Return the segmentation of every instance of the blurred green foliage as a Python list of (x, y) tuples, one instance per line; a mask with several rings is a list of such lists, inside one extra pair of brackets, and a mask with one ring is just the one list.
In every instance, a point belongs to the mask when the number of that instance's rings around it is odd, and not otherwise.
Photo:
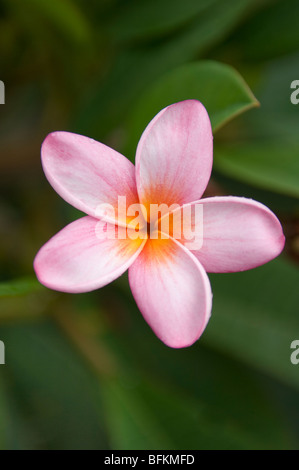
[[(297, 21), (298, 4), (297, 0), (126, 0), (50, 0), (15, 0), (0, 0), (0, 78), (6, 84), (6, 103), (0, 110), (1, 183), (0, 202), (0, 338), (6, 345), (6, 365), (0, 365), (0, 449), (297, 449), (299, 441), (299, 367), (290, 363), (290, 343), (299, 337), (298, 287), (299, 235), (299, 108), (290, 103), (290, 82), (299, 78), (299, 37)], [(148, 121), (165, 105), (187, 98), (201, 99), (209, 111), (215, 133), (215, 167), (206, 195), (234, 194), (258, 199), (276, 212), (282, 221), (287, 239), (285, 251), (281, 258), (250, 272), (210, 276), (214, 297), (212, 318), (202, 338), (193, 347), (183, 350), (172, 350), (160, 343), (143, 320), (134, 302), (125, 276), (99, 291), (88, 294), (70, 295), (53, 292), (41, 287), (34, 278), (32, 261), (39, 247), (57, 231), (80, 214), (61, 200), (48, 185), (41, 168), (39, 155), (41, 143), (46, 134), (54, 130), (68, 130), (85, 134), (102, 141), (133, 159), (139, 136)]]

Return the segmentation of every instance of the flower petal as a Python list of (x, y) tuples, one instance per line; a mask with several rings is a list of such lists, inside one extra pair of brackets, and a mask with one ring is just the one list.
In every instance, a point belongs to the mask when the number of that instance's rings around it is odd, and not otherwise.
[(129, 280), (132, 293), (143, 316), (158, 337), (167, 345), (174, 348), (180, 348), (189, 346), (195, 342), (202, 334), (210, 317), (212, 298), (209, 280), (202, 266), (188, 250), (173, 240), (156, 240), (148, 239), (144, 248), (136, 260), (129, 269)]
[(106, 222), (87, 216), (73, 222), (60, 231), (41, 248), (34, 261), (34, 268), (39, 281), (45, 286), (55, 290), (72, 293), (86, 292), (102, 287), (122, 275), (134, 261), (145, 244), (146, 240), (137, 239), (133, 240), (128, 237), (124, 239), (112, 238), (115, 233), (126, 232), (121, 236), (127, 236), (127, 228), (118, 228)]
[[(248, 270), (268, 262), (279, 255), (283, 249), (285, 240), (280, 222), (277, 218), (266, 206), (253, 200), (239, 197), (213, 197), (200, 200), (189, 205), (201, 204), (203, 208), (203, 242), (202, 247), (194, 251), (190, 247), (190, 241), (181, 240), (194, 254), (208, 272), (234, 272)], [(196, 227), (194, 213), (192, 210), (192, 227), (193, 234)], [(183, 230), (187, 229), (183, 235), (187, 235), (188, 227), (184, 226)], [(196, 228), (200, 233), (200, 226)]]
[(145, 130), (138, 144), (136, 155), (136, 176), (137, 186), (140, 202), (144, 204), (148, 210), (148, 204), (184, 204), (200, 198), (206, 187), (210, 177), (212, 165), (213, 145), (213, 140), (210, 120), (206, 110), (200, 102), (195, 100), (187, 100), (169, 106), (161, 111), (149, 124)]
[[(136, 187), (134, 165), (126, 158), (114, 150), (90, 138), (67, 132), (53, 132), (47, 136), (42, 146), (42, 160), (44, 171), (50, 183), (60, 196), (73, 206), (89, 215), (99, 218), (104, 217), (114, 223), (118, 211), (115, 210), (115, 217), (107, 213), (102, 205), (110, 204), (116, 210), (119, 196), (126, 196), (127, 206), (139, 202)], [(126, 224), (125, 215), (120, 222)]]

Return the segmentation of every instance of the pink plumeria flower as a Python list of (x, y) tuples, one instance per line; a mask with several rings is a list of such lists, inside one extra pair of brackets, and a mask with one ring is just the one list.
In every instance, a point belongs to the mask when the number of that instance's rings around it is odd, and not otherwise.
[[(89, 138), (66, 132), (55, 132), (48, 135), (42, 146), (42, 162), (45, 173), (50, 183), (60, 196), (87, 215), (64, 228), (42, 247), (35, 258), (34, 266), (39, 282), (52, 289), (72, 293), (88, 292), (99, 288), (113, 281), (129, 269), (129, 283), (136, 302), (143, 316), (158, 337), (167, 345), (174, 348), (191, 346), (203, 333), (211, 314), (212, 294), (207, 272), (233, 272), (251, 269), (270, 261), (281, 253), (285, 240), (280, 223), (274, 214), (265, 206), (250, 199), (235, 197), (216, 197), (201, 199), (210, 178), (212, 166), (213, 140), (210, 121), (204, 106), (196, 100), (188, 100), (171, 105), (164, 109), (150, 122), (140, 139), (136, 154), (136, 167), (126, 158), (114, 150)], [(181, 207), (194, 207), (199, 204), (203, 207), (203, 244), (198, 248), (188, 249), (186, 232), (179, 240), (172, 236), (156, 239), (151, 238), (151, 230), (147, 230), (149, 219), (144, 221), (146, 237), (130, 237), (129, 218), (117, 217), (118, 195), (126, 197), (127, 206), (141, 203), (146, 209), (151, 204), (177, 204)], [(108, 233), (107, 226), (127, 226), (125, 238), (98, 237), (99, 227)], [(116, 209), (115, 219), (98, 209), (107, 203)], [(193, 216), (190, 230), (199, 229)]]

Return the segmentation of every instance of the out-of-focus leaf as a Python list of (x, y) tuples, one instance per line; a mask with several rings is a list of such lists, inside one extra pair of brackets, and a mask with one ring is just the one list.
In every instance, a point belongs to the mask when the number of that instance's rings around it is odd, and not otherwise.
[(10, 381), (10, 392), (17, 405), (21, 405), (23, 413), (26, 418), (26, 423), (31, 425), (36, 432), (35, 439), (30, 445), (35, 449), (98, 449), (107, 447), (103, 431), (103, 424), (101, 405), (98, 399), (99, 389), (98, 381), (86, 367), (85, 363), (64, 338), (53, 324), (45, 322), (41, 324), (9, 327), (1, 327), (1, 339), (5, 342), (6, 350), (6, 363), (5, 367), (9, 373)]
[(49, 306), (53, 304), (53, 300), (57, 298), (57, 293), (48, 289), (46, 289), (37, 282), (29, 280), (29, 282), (20, 282), (19, 284), (6, 286), (3, 290), (3, 295), (0, 295), (0, 320), (1, 324), (14, 323), (17, 321), (31, 321), (47, 315)]
[(8, 445), (8, 436), (9, 422), (7, 408), (6, 394), (4, 388), (4, 381), (2, 377), (0, 375), (0, 450), (4, 450), (7, 449)]
[(138, 449), (161, 449), (170, 448), (174, 445), (171, 440), (163, 430), (155, 415), (150, 408), (150, 403), (145, 403), (144, 398), (135, 387), (131, 388), (122, 385), (117, 382), (111, 382), (104, 385), (104, 393), (103, 393), (111, 448), (117, 450)]
[[(180, 449), (254, 449), (291, 447), (292, 440), (286, 431), (275, 406), (268, 401), (266, 393), (258, 383), (251, 371), (224, 357), (208, 351), (201, 347), (178, 353), (152, 341), (148, 342), (146, 334), (135, 344), (138, 354), (134, 354), (130, 346), (123, 349), (118, 345), (120, 357), (125, 357), (129, 365), (123, 367), (123, 377), (105, 387), (104, 399), (110, 438), (110, 444), (113, 449), (161, 449), (165, 448)], [(150, 379), (144, 380), (142, 376), (145, 372)]]
[(235, 196), (240, 196), (254, 199), (264, 204), (272, 209), (274, 213), (287, 215), (290, 217), (294, 214), (299, 213), (299, 199), (296, 197), (291, 197), (281, 193), (269, 191), (269, 189), (265, 189), (252, 184), (248, 184), (241, 180), (235, 178), (231, 175), (227, 176), (222, 172), (217, 171), (214, 166), (213, 173), (213, 180), (217, 181), (226, 194), (229, 194)]
[(201, 61), (182, 66), (172, 71), (164, 76), (158, 81), (141, 97), (130, 118), (127, 131), (129, 141), (128, 142), (127, 154), (133, 153), (135, 149), (142, 132), (151, 119), (163, 108), (172, 103), (188, 99), (197, 99), (203, 103), (209, 114), (214, 132), (235, 116), (253, 107), (259, 105), (246, 83), (236, 70), (229, 66), (213, 61)]
[[(255, 93), (261, 104), (260, 109), (256, 112), (254, 116), (247, 115), (244, 121), (244, 138), (248, 137), (252, 140), (270, 140), (278, 143), (283, 143), (286, 149), (290, 143), (294, 142), (299, 143), (299, 135), (298, 131), (299, 121), (299, 104), (296, 105), (291, 102), (291, 95), (295, 90), (291, 88), (291, 83), (295, 80), (298, 75), (298, 70), (299, 56), (298, 52), (269, 62), (260, 70), (260, 74), (258, 86), (256, 86)], [(246, 136), (246, 131), (250, 135)]]
[(43, 289), (43, 288), (36, 278), (27, 277), (27, 278), (19, 279), (7, 282), (0, 283), (0, 297), (10, 297), (24, 295)]
[(299, 278), (299, 270), (295, 267), (280, 258), (254, 270), (242, 273), (210, 275), (213, 292), (213, 313), (207, 329), (201, 341), (223, 352), (228, 353), (252, 366), (299, 388), (299, 381), (298, 368), (290, 362), (290, 345), (293, 340), (299, 338), (298, 292)]
[(264, 189), (290, 196), (298, 197), (299, 193), (299, 110), (298, 106), (291, 103), (290, 96), (294, 90), (290, 88), (291, 83), (297, 75), (299, 55), (298, 53), (270, 62), (261, 72), (260, 83), (255, 93), (261, 104), (260, 109), (241, 118), (234, 132), (231, 136), (232, 143), (221, 147), (216, 146), (215, 157), (215, 168), (228, 176)]
[(299, 197), (299, 144), (276, 144), (270, 141), (260, 143), (248, 143), (237, 145), (232, 145), (218, 148), (214, 155), (214, 164), (216, 169), (227, 175), (263, 188), (282, 193), (291, 196)]
[[(298, 105), (291, 104), (291, 95), (295, 90), (291, 87), (291, 83), (298, 78), (298, 73), (299, 53), (297, 49), (296, 52), (291, 54), (271, 61), (266, 63), (262, 70), (262, 74), (260, 81), (259, 89), (257, 91), (261, 99), (263, 106), (260, 111), (262, 112), (264, 108), (269, 114), (274, 112), (276, 119), (278, 113), (283, 114), (284, 118), (287, 115), (297, 119), (297, 124), (299, 119), (298, 114)], [(283, 125), (283, 119), (281, 119), (279, 124)]]
[(23, 413), (23, 407), (20, 408), (13, 395), (10, 385), (10, 380), (9, 375), (2, 369), (6, 366), (0, 366), (0, 414), (0, 450), (27, 449), (31, 447), (32, 442), (36, 439), (38, 439), (31, 426), (31, 422), (24, 417)]
[[(33, 18), (40, 15), (46, 23), (55, 27), (61, 33), (72, 41), (79, 43), (85, 42), (90, 40), (90, 32), (88, 23), (83, 14), (71, 0), (51, 0), (50, 2), (47, 0), (27, 0), (26, 5), (26, 15), (31, 14)], [(18, 0), (15, 0), (13, 7), (18, 14), (23, 14), (24, 5), (22, 1)], [(11, 6), (10, 1), (7, 6)], [(34, 24), (31, 25), (34, 29)]]
[(298, 50), (299, 44), (299, 31), (298, 26), (299, 4), (297, 0), (280, 0), (274, 2), (271, 6), (266, 5), (261, 11), (256, 14), (242, 26), (241, 32), (233, 38), (234, 43), (241, 48), (242, 58), (249, 58), (255, 60), (263, 60)]
[(216, 0), (186, 0), (183, 2), (180, 0), (132, 0), (119, 4), (116, 15), (114, 6), (112, 19), (108, 22), (107, 27), (108, 34), (110, 34), (119, 41), (130, 41), (165, 34), (192, 20), (195, 16), (208, 7), (212, 6)]
[(75, 130), (80, 133), (92, 136), (97, 139), (102, 140), (105, 135), (118, 125), (123, 122), (142, 92), (158, 78), (173, 68), (199, 57), (210, 47), (216, 44), (226, 36), (238, 22), (250, 4), (250, 0), (217, 0), (217, 2), (196, 17), (192, 23), (186, 27), (178, 34), (163, 41), (157, 45), (150, 45), (146, 47), (131, 48), (120, 55), (102, 87), (97, 84), (94, 93), (89, 92), (89, 98), (80, 111), (74, 124)]

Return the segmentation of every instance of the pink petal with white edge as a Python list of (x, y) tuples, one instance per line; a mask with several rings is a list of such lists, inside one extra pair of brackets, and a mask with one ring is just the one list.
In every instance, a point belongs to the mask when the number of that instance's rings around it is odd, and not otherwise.
[(190, 252), (173, 240), (155, 240), (149, 239), (139, 256), (129, 269), (129, 280), (132, 293), (141, 312), (146, 321), (156, 334), (168, 347), (181, 348), (192, 345), (202, 334), (210, 317), (212, 301), (212, 295), (209, 280), (202, 266)]
[[(72, 293), (88, 292), (99, 288), (111, 282), (123, 274), (134, 261), (147, 240), (115, 239), (110, 239), (119, 229), (104, 221), (100, 221), (90, 216), (86, 216), (68, 225), (47, 242), (39, 251), (34, 261), (34, 267), (38, 280), (47, 287), (55, 290)], [(126, 228), (121, 228), (124, 230), (126, 235)]]
[(164, 203), (170, 205), (188, 203), (201, 197), (208, 183), (211, 173), (213, 154), (213, 138), (210, 120), (206, 110), (200, 102), (195, 100), (187, 100), (169, 106), (161, 111), (149, 124), (142, 135), (137, 148), (136, 157), (136, 176), (137, 186), (140, 202), (147, 207), (149, 203), (159, 204)]
[[(47, 136), (43, 143), (41, 152), (43, 168), (49, 182), (60, 196), (73, 206), (89, 215), (99, 218), (105, 216), (105, 220), (115, 221), (114, 217), (106, 214), (102, 204), (109, 204), (116, 209), (118, 201), (118, 195), (127, 197), (127, 205), (138, 203), (138, 198), (135, 180), (135, 169), (133, 164), (126, 158), (114, 150), (90, 138), (67, 132), (53, 132)], [(126, 220), (119, 221), (125, 225)]]
[[(250, 199), (235, 197), (213, 197), (194, 202), (203, 205), (203, 246), (198, 250), (192, 252), (208, 272), (235, 272), (251, 269), (268, 262), (279, 255), (284, 247), (285, 239), (280, 222), (270, 209), (262, 204)], [(194, 233), (195, 227), (193, 218), (192, 230)]]

